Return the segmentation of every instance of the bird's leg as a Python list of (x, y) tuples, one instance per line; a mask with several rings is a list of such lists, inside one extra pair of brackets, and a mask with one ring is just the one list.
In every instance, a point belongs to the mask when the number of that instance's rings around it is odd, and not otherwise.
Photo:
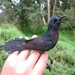
[(51, 67), (50, 64), (52, 64), (53, 64), (53, 59), (49, 57), (48, 58), (50, 62), (50, 63), (49, 65), (47, 62), (47, 68), (50, 72), (51, 71)]

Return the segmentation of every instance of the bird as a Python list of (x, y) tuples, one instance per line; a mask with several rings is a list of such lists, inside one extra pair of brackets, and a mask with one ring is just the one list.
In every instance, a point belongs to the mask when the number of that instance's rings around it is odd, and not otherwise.
[(20, 38), (15, 38), (9, 41), (3, 45), (0, 46), (0, 48), (1, 48), (9, 53), (12, 53), (16, 51), (20, 51), (28, 49), (31, 50), (35, 50), (41, 53), (43, 53), (43, 52), (51, 50), (53, 47), (54, 49), (54, 47), (57, 43), (59, 36), (59, 29), (62, 22), (63, 24), (62, 19), (62, 18), (66, 17), (69, 15), (65, 15), (59, 18), (58, 16), (52, 16), (50, 19), (50, 21), (48, 25), (48, 28), (44, 35), (42, 35), (42, 36), (30, 39)]

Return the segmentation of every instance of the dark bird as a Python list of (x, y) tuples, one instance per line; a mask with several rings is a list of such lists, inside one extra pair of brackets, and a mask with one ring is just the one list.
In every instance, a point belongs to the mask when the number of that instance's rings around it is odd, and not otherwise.
[(50, 19), (49, 26), (48, 24), (48, 29), (44, 35), (43, 36), (32, 39), (26, 40), (28, 39), (22, 38), (16, 38), (6, 43), (5, 44), (5, 45), (0, 46), (0, 48), (4, 48), (2, 49), (10, 53), (17, 51), (21, 51), (27, 49), (37, 50), (37, 51), (41, 53), (47, 51), (48, 51), (53, 48), (56, 44), (58, 40), (59, 36), (59, 28), (61, 23), (64, 23), (60, 20), (63, 20), (61, 19), (65, 17), (69, 15), (66, 15), (61, 17), (60, 18), (56, 16), (52, 16)]

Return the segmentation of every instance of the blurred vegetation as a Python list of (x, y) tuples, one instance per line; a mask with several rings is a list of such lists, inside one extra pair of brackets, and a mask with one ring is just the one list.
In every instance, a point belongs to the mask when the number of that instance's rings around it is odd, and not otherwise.
[[(10, 0), (0, 0), (0, 10), (2, 10), (2, 13), (0, 13), (0, 45), (2, 45), (6, 42), (12, 39), (12, 38), (21, 37), (30, 37), (35, 34), (39, 36), (43, 35), (47, 29), (48, 24), (47, 17), (48, 17), (47, 10), (48, 12), (47, 7), (47, 0), (22, 0), (18, 3), (15, 2), (15, 3)], [(60, 17), (63, 15), (70, 15), (73, 17), (64, 18), (63, 21), (68, 22), (73, 28), (74, 29), (70, 29), (67, 25), (63, 24), (61, 24), (60, 31), (59, 31), (60, 33), (59, 40), (56, 46), (48, 52), (49, 56), (54, 59), (54, 63), (51, 66), (52, 68), (50, 72), (47, 69), (45, 70), (43, 75), (75, 75), (75, 28), (74, 30), (75, 26), (75, 0), (56, 0), (55, 16), (56, 15)], [(0, 70), (1, 70), (4, 63), (4, 62), (8, 56), (8, 53), (4, 51), (3, 52), (0, 48)], [(50, 4), (51, 6), (50, 13), (52, 17), (52, 13), (54, 2), (55, 0), (51, 0)], [(44, 8), (43, 11), (40, 11), (40, 5), (41, 3), (44, 4)], [(46, 22), (46, 26), (44, 23), (44, 20), (42, 18), (43, 16)], [(61, 6), (59, 1), (63, 2)]]

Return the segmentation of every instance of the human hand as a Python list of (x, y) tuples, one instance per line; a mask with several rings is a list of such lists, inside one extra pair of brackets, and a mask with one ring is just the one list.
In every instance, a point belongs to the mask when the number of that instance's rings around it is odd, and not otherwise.
[(5, 62), (2, 70), (1, 75), (42, 75), (44, 70), (46, 66), (47, 60), (48, 62), (48, 56), (47, 52), (45, 52), (42, 54), (39, 53), (35, 51), (29, 56), (30, 52), (30, 50), (23, 50), (25, 51), (21, 51), (20, 53), (17, 51), (13, 53), (9, 56)]

